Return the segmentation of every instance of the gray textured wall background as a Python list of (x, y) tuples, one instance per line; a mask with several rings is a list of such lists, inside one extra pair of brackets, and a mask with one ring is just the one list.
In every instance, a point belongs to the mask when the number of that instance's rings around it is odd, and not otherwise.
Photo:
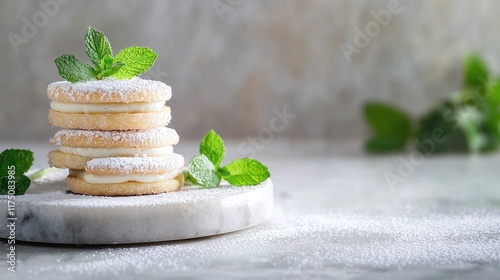
[(9, 32), (22, 35), (23, 17), (33, 23), (33, 16), (42, 9), (38, 1), (0, 0), (0, 140), (46, 140), (57, 130), (48, 126), (46, 116), (49, 105), (45, 92), (47, 84), (60, 79), (53, 62), (54, 58), (64, 53), (71, 53), (85, 59), (83, 37), (89, 24), (105, 32), (116, 51), (130, 45), (146, 45), (160, 53), (154, 72), (148, 77), (159, 78), (174, 88), (172, 125), (185, 138), (198, 138), (211, 127), (226, 136), (244, 137), (257, 135), (260, 129), (269, 126), (273, 108), (287, 107), (296, 117), (277, 137), (337, 139), (362, 136), (367, 132), (359, 113), (362, 102), (368, 99), (386, 100), (403, 107), (415, 115), (429, 108), (439, 99), (448, 95), (460, 86), (462, 56), (470, 51), (482, 52), (494, 69), (498, 69), (500, 53), (498, 33), (500, 2), (492, 0), (479, 1), (459, 0), (425, 1), (401, 1), (402, 12), (393, 16), (390, 24), (348, 63), (339, 48), (340, 42), (353, 43), (355, 26), (362, 28), (372, 19), (369, 11), (385, 9), (389, 0), (372, 1), (294, 0), (243, 0), (232, 2), (235, 6), (223, 14), (223, 21), (218, 15), (212, 1), (187, 0), (151, 1), (88, 1), (66, 0), (68, 4), (59, 4), (59, 11), (15, 52), (8, 38)]

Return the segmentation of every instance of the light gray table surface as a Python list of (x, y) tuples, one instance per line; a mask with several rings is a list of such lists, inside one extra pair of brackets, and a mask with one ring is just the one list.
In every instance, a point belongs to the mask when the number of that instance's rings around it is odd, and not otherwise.
[[(379, 157), (367, 156), (357, 152), (357, 144), (308, 142), (283, 142), (276, 140), (257, 153), (257, 158), (270, 167), (275, 188), (275, 209), (272, 218), (265, 224), (246, 230), (218, 236), (185, 241), (121, 246), (95, 247), (56, 246), (26, 243), (17, 244), (18, 261), (16, 273), (8, 273), (5, 261), (0, 262), (0, 279), (256, 279), (447, 279), (451, 280), (472, 279), (500, 279), (500, 155), (477, 156), (453, 155), (425, 158), (401, 168), (402, 163), (410, 160), (408, 154)], [(36, 167), (45, 168), (48, 145), (24, 143), (0, 143), (0, 149), (16, 147), (32, 148), (36, 153)], [(195, 143), (188, 142), (179, 144), (176, 151), (188, 157), (197, 152)], [(237, 156), (238, 141), (229, 144), (228, 160)], [(386, 179), (388, 172), (401, 176), (396, 185), (390, 185)]]

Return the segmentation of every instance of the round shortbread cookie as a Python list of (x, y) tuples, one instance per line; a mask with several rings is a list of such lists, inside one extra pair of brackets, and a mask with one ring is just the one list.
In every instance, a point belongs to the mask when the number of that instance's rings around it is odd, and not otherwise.
[(171, 121), (171, 112), (169, 107), (165, 106), (160, 112), (138, 113), (122, 113), (100, 114), (90, 114), (64, 113), (49, 109), (49, 121), (50, 125), (64, 128), (73, 129), (104, 130), (143, 130), (164, 127)]
[(83, 157), (76, 155), (66, 154), (61, 152), (57, 150), (54, 150), (49, 152), (48, 156), (49, 160), (49, 165), (53, 167), (84, 170), (86, 166), (88, 161), (93, 158)]
[(174, 153), (170, 155), (157, 157), (119, 157), (95, 158), (86, 162), (85, 172), (96, 175), (114, 175), (137, 174), (143, 175), (148, 174), (157, 174), (175, 171), (181, 169), (184, 165), (184, 159), (182, 155)]
[(184, 166), (184, 157), (175, 153), (167, 156), (153, 157), (119, 157), (97, 158), (82, 157), (80, 156), (62, 153), (62, 151), (54, 150), (49, 152), (49, 164), (54, 167), (83, 170), (95, 175), (115, 175), (138, 174), (156, 174), (169, 172), (177, 170)]
[(160, 182), (148, 183), (130, 182), (115, 184), (90, 184), (79, 178), (72, 176), (67, 176), (67, 184), (69, 189), (75, 193), (98, 196), (121, 196), (136, 195), (155, 194), (173, 191), (177, 191), (184, 185), (184, 175), (182, 174), (173, 179)]
[(158, 129), (142, 130), (114, 131), (77, 130), (70, 130), (66, 129), (58, 131), (49, 141), (52, 144), (60, 146), (77, 147), (110, 148), (118, 147), (137, 148), (148, 148), (170, 146), (177, 144), (179, 141), (179, 136), (175, 130), (167, 127), (157, 128)]
[(65, 81), (52, 83), (48, 85), (47, 92), (49, 98), (57, 101), (69, 103), (124, 103), (168, 101), (172, 95), (170, 86), (158, 81), (146, 80), (136, 77), (129, 80), (102, 80), (73, 83)]

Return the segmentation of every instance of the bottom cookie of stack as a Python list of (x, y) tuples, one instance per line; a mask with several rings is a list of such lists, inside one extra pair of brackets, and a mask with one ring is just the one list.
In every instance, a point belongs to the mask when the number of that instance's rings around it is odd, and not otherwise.
[(91, 195), (113, 196), (134, 195), (153, 194), (179, 190), (183, 185), (184, 181), (184, 177), (182, 173), (184, 164), (184, 158), (180, 155), (175, 153), (167, 156), (155, 157), (119, 157), (97, 158), (88, 161), (84, 170), (79, 170), (71, 169), (67, 181), (69, 189), (77, 193)]
[(155, 194), (180, 190), (184, 183), (184, 175), (181, 174), (172, 179), (163, 181), (144, 183), (131, 181), (120, 183), (97, 183), (99, 184), (89, 183), (84, 180), (79, 178), (75, 173), (82, 172), (77, 170), (70, 170), (70, 176), (68, 176), (67, 181), (68, 188), (75, 193), (98, 196), (121, 196), (138, 195)]

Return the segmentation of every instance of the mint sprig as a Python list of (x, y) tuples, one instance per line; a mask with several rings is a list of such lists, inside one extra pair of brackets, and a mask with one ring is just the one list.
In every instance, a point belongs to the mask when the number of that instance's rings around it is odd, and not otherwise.
[(32, 151), (23, 149), (9, 149), (0, 153), (0, 195), (6, 195), (10, 194), (8, 189), (14, 187), (14, 195), (23, 195), (29, 187), (32, 181), (55, 170), (54, 168), (45, 169), (38, 172), (29, 177), (24, 175), (31, 167), (34, 161), (34, 155)]
[(129, 47), (122, 50), (114, 57), (111, 46), (104, 33), (90, 26), (85, 36), (85, 41), (86, 53), (93, 66), (82, 62), (72, 55), (62, 55), (54, 60), (60, 76), (73, 83), (94, 80), (101, 80), (107, 77), (112, 77), (118, 79), (129, 79), (135, 76), (138, 76), (148, 71), (152, 66), (156, 60), (158, 55), (150, 48), (142, 47)]
[(427, 155), (448, 152), (463, 152), (478, 153), (490, 152), (500, 149), (500, 77), (493, 75), (484, 59), (477, 54), (471, 54), (465, 58), (463, 66), (463, 82), (462, 89), (442, 101), (423, 115), (411, 120), (409, 116), (399, 109), (389, 105), (376, 102), (370, 102), (364, 106), (363, 112), (367, 123), (373, 131), (373, 136), (365, 143), (365, 149), (369, 152), (376, 153), (403, 152), (410, 142), (419, 150)]
[(254, 186), (261, 183), (270, 177), (270, 174), (267, 167), (255, 159), (245, 158), (238, 159), (233, 161), (224, 167), (220, 167), (225, 154), (225, 147), (222, 139), (215, 131), (210, 130), (203, 139), (200, 144), (200, 154), (192, 158), (189, 162), (187, 169), (188, 171), (187, 178), (200, 186), (211, 188), (219, 186), (222, 178), (234, 186)]

